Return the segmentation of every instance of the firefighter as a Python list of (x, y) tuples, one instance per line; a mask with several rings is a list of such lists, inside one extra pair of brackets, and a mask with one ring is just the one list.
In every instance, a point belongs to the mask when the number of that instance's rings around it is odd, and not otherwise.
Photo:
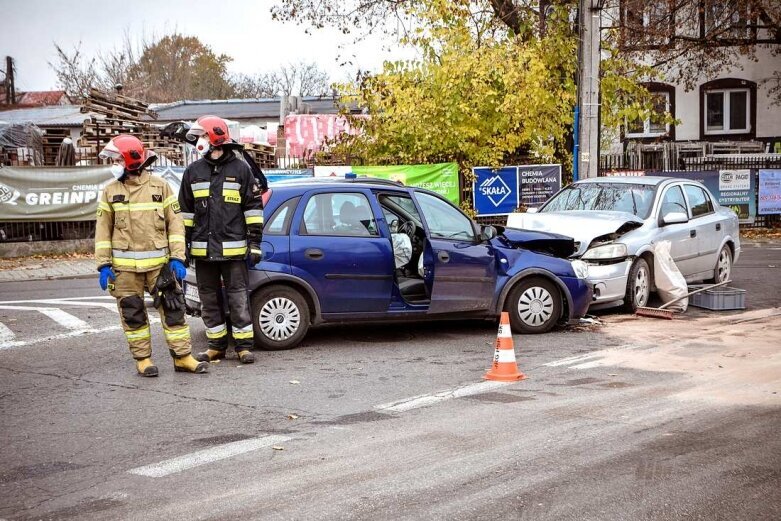
[[(144, 147), (137, 138), (129, 135), (120, 135), (113, 138), (100, 153), (100, 157), (112, 161), (111, 171), (116, 180), (109, 183), (103, 190), (98, 204), (95, 243), (95, 254), (98, 266), (100, 286), (117, 299), (121, 323), (139, 374), (150, 377), (158, 376), (158, 369), (151, 360), (151, 338), (149, 321), (144, 302), (144, 290), (152, 293), (163, 269), (170, 269), (180, 281), (186, 275), (184, 230), (177, 199), (166, 181), (144, 170), (157, 158), (152, 154), (146, 161)], [(209, 364), (197, 361), (192, 355), (189, 328), (185, 321), (184, 306), (161, 305), (158, 308), (166, 341), (176, 370), (195, 373), (205, 373)]]
[(195, 149), (203, 156), (185, 169), (179, 196), (179, 202), (184, 220), (189, 258), (194, 261), (198, 288), (207, 338), (207, 351), (195, 356), (203, 362), (225, 358), (229, 337), (220, 291), (224, 288), (231, 321), (231, 333), (238, 359), (243, 364), (253, 363), (253, 327), (248, 292), (248, 271), (247, 258), (253, 266), (261, 260), (260, 244), (263, 222), (261, 189), (250, 167), (241, 157), (242, 146), (230, 139), (227, 123), (217, 116), (202, 116), (188, 131), (188, 139), (195, 142)]

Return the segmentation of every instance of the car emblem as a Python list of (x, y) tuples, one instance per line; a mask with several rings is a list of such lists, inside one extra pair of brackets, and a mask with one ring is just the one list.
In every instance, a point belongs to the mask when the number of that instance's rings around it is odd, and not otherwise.
[(481, 193), (491, 201), (496, 208), (513, 192), (510, 188), (502, 179), (499, 175), (496, 175), (487, 179), (480, 184), (479, 188)]

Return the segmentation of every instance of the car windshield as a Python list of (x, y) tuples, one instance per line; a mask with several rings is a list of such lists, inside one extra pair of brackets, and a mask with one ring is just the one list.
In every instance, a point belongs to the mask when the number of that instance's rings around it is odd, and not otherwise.
[(643, 219), (649, 215), (652, 204), (655, 187), (651, 185), (614, 183), (583, 183), (568, 186), (551, 199), (540, 211), (545, 212), (572, 211), (578, 210), (617, 211), (631, 213)]

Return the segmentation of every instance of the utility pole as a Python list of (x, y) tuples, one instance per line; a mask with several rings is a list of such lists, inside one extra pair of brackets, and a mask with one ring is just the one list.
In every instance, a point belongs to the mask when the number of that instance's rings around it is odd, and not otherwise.
[(12, 57), (8, 56), (6, 58), (6, 71), (5, 86), (6, 104), (11, 105), (15, 104), (16, 100), (15, 88), (14, 73), (14, 62)]
[(604, 0), (579, 0), (579, 34), (578, 77), (578, 104), (576, 108), (576, 143), (574, 172), (576, 179), (594, 178), (598, 176), (599, 156), (599, 137), (600, 87), (599, 83), (600, 57), (600, 21)]

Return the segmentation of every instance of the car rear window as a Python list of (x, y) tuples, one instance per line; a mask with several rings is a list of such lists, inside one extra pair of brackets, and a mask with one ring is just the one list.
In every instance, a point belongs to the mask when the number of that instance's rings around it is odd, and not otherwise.
[(711, 213), (714, 211), (712, 203), (705, 191), (699, 187), (686, 184), (684, 187), (691, 209), (693, 218)]
[(266, 222), (264, 226), (264, 234), (277, 235), (284, 235), (289, 232), (290, 224), (295, 208), (300, 198), (301, 197), (295, 197), (283, 203)]

